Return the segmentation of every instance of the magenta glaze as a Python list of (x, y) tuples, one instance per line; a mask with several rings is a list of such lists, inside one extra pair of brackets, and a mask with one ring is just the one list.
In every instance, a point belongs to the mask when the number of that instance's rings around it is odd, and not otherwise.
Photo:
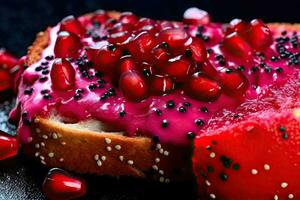
[[(104, 79), (108, 82), (103, 89), (98, 88), (91, 91), (88, 87), (89, 84), (96, 82), (96, 78), (91, 79), (81, 78), (79, 72), (76, 76), (76, 89), (81, 88), (85, 90), (81, 100), (74, 100), (75, 91), (61, 92), (52, 90), (50, 75), (45, 75), (49, 79), (43, 83), (38, 80), (42, 72), (36, 72), (35, 68), (45, 61), (45, 57), (49, 55), (53, 55), (53, 49), (59, 28), (59, 24), (51, 29), (51, 41), (48, 47), (44, 51), (41, 60), (27, 68), (24, 72), (19, 88), (19, 92), (17, 100), (18, 105), (11, 115), (12, 117), (17, 118), (17, 112), (23, 113), (27, 111), (27, 118), (31, 120), (38, 115), (47, 116), (51, 112), (55, 112), (64, 117), (66, 121), (71, 123), (91, 119), (96, 119), (111, 125), (117, 130), (122, 130), (129, 136), (145, 135), (151, 137), (158, 136), (161, 143), (171, 143), (177, 145), (186, 145), (190, 143), (186, 133), (191, 131), (196, 134), (202, 129), (206, 127), (212, 117), (218, 114), (229, 111), (234, 111), (246, 98), (255, 99), (261, 94), (271, 85), (280, 85), (286, 82), (288, 78), (296, 69), (287, 65), (287, 60), (282, 60), (275, 62), (270, 61), (271, 56), (279, 56), (275, 49), (275, 42), (265, 53), (266, 59), (265, 63), (274, 69), (279, 66), (283, 68), (283, 72), (279, 73), (274, 70), (270, 73), (264, 73), (263, 69), (259, 67), (259, 73), (253, 74), (250, 69), (254, 66), (258, 66), (261, 61), (260, 56), (255, 56), (248, 62), (238, 63), (233, 59), (225, 58), (227, 62), (225, 67), (235, 67), (239, 65), (245, 66), (245, 73), (250, 82), (250, 86), (244, 98), (238, 100), (222, 94), (217, 101), (210, 103), (197, 101), (185, 95), (181, 90), (165, 96), (151, 96), (142, 102), (136, 103), (127, 101), (116, 87), (116, 97), (111, 97), (106, 100), (100, 100), (100, 97), (106, 92), (108, 88), (114, 87), (105, 76)], [(210, 41), (206, 43), (207, 47), (213, 50), (209, 55), (210, 62), (215, 66), (219, 66), (215, 56), (217, 54), (223, 54), (219, 44), (224, 36), (224, 27), (220, 24), (213, 23), (203, 26), (203, 34), (210, 37)], [(26, 143), (30, 135), (30, 131), (27, 125), (24, 124), (24, 120), (20, 119), (18, 132), (22, 141)], [(41, 91), (47, 89), (50, 91), (51, 99), (44, 99)], [(197, 26), (190, 26), (188, 30), (191, 35), (195, 36), (197, 32)], [(175, 103), (175, 107), (171, 109), (166, 107), (166, 102), (172, 99)], [(201, 119), (206, 123), (202, 126), (195, 126), (195, 119)], [(30, 96), (24, 94), (24, 89), (33, 87), (33, 92)], [(83, 38), (85, 45), (93, 45), (91, 38)], [(178, 112), (178, 108), (183, 106), (187, 109), (185, 113)], [(165, 128), (162, 127), (162, 120), (167, 120), (169, 125)], [(80, 19), (89, 27), (91, 26), (87, 19)], [(78, 72), (78, 66), (72, 61), (73, 68)], [(101, 26), (98, 31), (101, 35), (105, 34)], [(51, 70), (53, 60), (49, 62), (48, 69)], [(124, 117), (119, 116), (124, 109), (126, 113)], [(206, 107), (208, 112), (201, 111), (201, 107)], [(190, 102), (191, 106), (182, 105), (186, 102)], [(161, 110), (161, 115), (157, 115), (157, 109)], [(180, 22), (175, 24), (180, 27)], [(223, 67), (215, 67), (219, 70)], [(291, 48), (288, 44), (286, 48)], [(93, 72), (92, 68), (89, 72)]]

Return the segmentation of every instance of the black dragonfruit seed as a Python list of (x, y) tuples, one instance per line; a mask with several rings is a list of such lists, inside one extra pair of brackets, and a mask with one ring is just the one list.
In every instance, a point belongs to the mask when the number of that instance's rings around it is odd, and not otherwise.
[(169, 100), (167, 103), (167, 107), (171, 109), (175, 107), (175, 102), (173, 100)]
[(163, 127), (161, 128), (167, 128), (169, 124), (167, 120), (165, 118), (162, 122), (161, 126)]

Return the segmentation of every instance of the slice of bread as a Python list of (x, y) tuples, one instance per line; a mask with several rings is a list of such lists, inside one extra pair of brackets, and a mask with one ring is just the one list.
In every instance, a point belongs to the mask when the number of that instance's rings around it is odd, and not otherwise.
[[(107, 131), (105, 124), (97, 121), (91, 120), (74, 124), (69, 124), (65, 123), (58, 117), (53, 116), (47, 119), (36, 117), (33, 124), (31, 125), (32, 141), (24, 146), (25, 150), (28, 155), (36, 157), (44, 164), (51, 167), (58, 167), (81, 173), (90, 173), (99, 175), (122, 176), (131, 176), (143, 178), (152, 177), (162, 182), (169, 182), (175, 180), (185, 180), (191, 178), (190, 162), (191, 147), (179, 147), (168, 144), (162, 145), (146, 137), (128, 137), (119, 132), (115, 132)], [(28, 57), (27, 64), (30, 65), (39, 60), (44, 49), (48, 46), (50, 38), (49, 35), (50, 27), (44, 32), (39, 33), (33, 44), (28, 50)], [(300, 30), (300, 25), (284, 24), (279, 24), (275, 23), (270, 25), (271, 29), (278, 31), (285, 30)], [(117, 18), (119, 14), (111, 11), (111, 15)]]

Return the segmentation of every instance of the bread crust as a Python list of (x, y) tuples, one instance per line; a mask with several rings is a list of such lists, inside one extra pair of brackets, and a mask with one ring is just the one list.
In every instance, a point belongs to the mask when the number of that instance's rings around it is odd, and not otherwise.
[[(179, 147), (168, 144), (163, 145), (156, 143), (151, 139), (146, 137), (128, 137), (108, 132), (98, 132), (79, 129), (70, 127), (63, 123), (48, 119), (36, 117), (31, 127), (32, 139), (30, 143), (24, 145), (25, 152), (29, 155), (38, 158), (41, 163), (51, 167), (58, 167), (81, 173), (87, 173), (100, 175), (119, 176), (131, 176), (143, 178), (152, 177), (162, 182), (169, 182), (173, 180), (185, 180), (192, 177), (190, 167), (190, 156), (191, 150), (187, 147)], [(28, 50), (28, 55), (27, 64), (30, 65), (38, 61), (41, 57), (43, 51), (48, 45), (50, 41), (50, 27), (44, 32), (38, 33), (36, 39)], [(278, 23), (273, 23), (268, 25), (273, 29), (280, 31), (284, 29), (299, 31), (300, 25), (296, 24)], [(110, 12), (111, 17), (118, 18), (119, 12)]]

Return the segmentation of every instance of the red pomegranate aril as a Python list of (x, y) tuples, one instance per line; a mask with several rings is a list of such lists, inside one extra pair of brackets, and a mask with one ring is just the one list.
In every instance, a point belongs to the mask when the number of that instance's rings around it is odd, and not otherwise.
[(72, 33), (66, 32), (67, 31), (63, 31), (58, 33), (58, 37), (57, 37), (54, 48), (54, 53), (57, 58), (69, 58), (67, 57), (73, 58), (77, 58), (82, 45), (80, 40), (78, 36)]
[(240, 20), (242, 19), (233, 19), (229, 24), (229, 25), (226, 30), (226, 35), (227, 35), (234, 32), (240, 33), (244, 31), (249, 27), (248, 24), (249, 23), (245, 23), (247, 22)]
[(198, 25), (204, 25), (210, 23), (210, 18), (209, 14), (206, 11), (193, 7), (188, 9), (184, 12), (183, 19), (184, 17), (183, 22), (187, 24)]
[(50, 75), (53, 89), (61, 91), (66, 91), (74, 88), (75, 82), (75, 71), (71, 63), (65, 59), (56, 59), (53, 64), (52, 67)]
[(154, 58), (154, 61), (153, 62), (160, 67), (165, 64), (167, 63), (170, 58), (170, 53), (167, 52), (165, 48), (164, 48), (159, 45), (160, 46), (155, 47), (151, 52)]
[(150, 54), (151, 50), (156, 46), (156, 42), (155, 37), (151, 34), (145, 31), (140, 33), (131, 39), (127, 45), (127, 47), (128, 49), (135, 59), (142, 61), (151, 61), (152, 59), (152, 58)]
[(247, 59), (251, 56), (252, 52), (252, 49), (246, 41), (240, 35), (235, 32), (226, 36), (223, 41), (223, 46), (225, 53), (227, 53), (237, 58), (242, 59)]
[(247, 41), (255, 50), (259, 51), (263, 51), (267, 48), (272, 44), (272, 34), (270, 30), (267, 25), (266, 25), (260, 20), (256, 19), (251, 21), (250, 26), (243, 34), (243, 35)]
[(52, 168), (48, 173), (45, 179), (44, 180), (42, 189), (47, 198), (51, 200), (68, 200), (80, 198), (86, 194), (86, 183), (82, 180), (76, 177), (72, 176), (66, 172), (62, 170), (57, 168)]
[(221, 93), (221, 87), (218, 82), (206, 76), (202, 73), (201, 72), (197, 72), (192, 75), (187, 81), (185, 85), (185, 90), (189, 96), (201, 101), (211, 102), (217, 100)]
[(192, 53), (192, 57), (196, 62), (200, 62), (200, 63), (204, 62), (207, 58), (208, 55), (204, 44), (200, 39), (196, 38), (192, 38), (192, 43), (188, 46), (187, 47), (191, 52)]
[(140, 101), (146, 98), (147, 96), (147, 94), (148, 88), (146, 83), (142, 76), (142, 75), (139, 74), (139, 72), (132, 70), (133, 71), (128, 71), (122, 74), (120, 78), (119, 85), (120, 88), (123, 94), (128, 100), (133, 101)]
[(191, 66), (191, 62), (186, 58), (185, 58), (182, 56), (177, 56), (177, 57), (169, 59), (168, 63), (163, 67), (163, 72), (173, 77), (174, 77), (177, 82), (181, 82), (185, 80), (190, 71)]
[(121, 49), (111, 44), (107, 44), (105, 45), (98, 49), (98, 48), (91, 47), (86, 50), (87, 52), (88, 59), (91, 61), (96, 69), (102, 72), (107, 72), (112, 73), (114, 68), (116, 67), (122, 54)]
[(154, 26), (156, 24), (154, 20), (147, 18), (141, 18), (135, 25), (135, 30), (141, 30), (143, 27), (148, 26)]
[(75, 17), (71, 15), (64, 18), (61, 22), (60, 27), (60, 31), (66, 31), (77, 35), (80, 36), (80, 37), (85, 35), (86, 31), (84, 27), (81, 24)]
[(0, 130), (0, 161), (14, 156), (17, 155), (19, 148), (19, 144), (16, 138)]
[(123, 73), (131, 70), (135, 70), (136, 69), (136, 65), (134, 61), (130, 55), (125, 56), (121, 57), (119, 67), (118, 65), (118, 70), (117, 70), (119, 75), (123, 74)]
[(128, 24), (117, 23), (115, 24), (114, 24), (111, 30), (111, 33), (125, 32), (126, 31), (130, 32), (132, 30), (133, 26), (134, 25)]
[(126, 41), (130, 39), (131, 34), (129, 32), (125, 31), (126, 32), (120, 32), (111, 34), (108, 39), (109, 42), (113, 44), (116, 44), (121, 45), (126, 42)]
[(200, 69), (200, 71), (212, 79), (216, 79), (218, 75), (218, 73), (215, 67), (207, 60), (206, 62), (205, 60), (205, 62), (201, 64)]
[(126, 12), (122, 13), (119, 19), (119, 23), (120, 22), (124, 24), (131, 24), (133, 25), (138, 22), (139, 18), (137, 16), (130, 12)]
[(13, 55), (7, 51), (3, 48), (0, 48), (0, 68), (9, 70), (13, 68), (14, 66), (18, 64), (18, 58)]
[(222, 87), (225, 93), (230, 96), (238, 97), (242, 97), (245, 93), (249, 86), (249, 83), (247, 79), (241, 72), (236, 71), (224, 72), (226, 71), (221, 71), (221, 73), (219, 75), (219, 79)]
[(162, 30), (170, 29), (174, 28), (173, 24), (169, 21), (159, 21), (161, 22), (157, 25), (161, 31)]
[(149, 82), (150, 88), (152, 93), (156, 95), (160, 95), (164, 94), (169, 93), (174, 89), (174, 83), (171, 77), (167, 76), (157, 75), (153, 75), (150, 80), (150, 84)]
[(96, 11), (94, 16), (92, 18), (92, 22), (96, 23), (103, 24), (110, 18), (106, 12), (102, 10), (97, 10), (99, 11)]
[(10, 76), (9, 72), (5, 70), (1, 69), (0, 70), (0, 92), (7, 90), (12, 88), (12, 78)]
[(189, 37), (186, 31), (182, 28), (171, 28), (173, 29), (168, 29), (164, 30), (159, 33), (158, 38), (160, 43), (166, 42), (170, 47), (172, 49), (180, 48), (181, 49), (184, 45), (186, 41), (187, 41)]

